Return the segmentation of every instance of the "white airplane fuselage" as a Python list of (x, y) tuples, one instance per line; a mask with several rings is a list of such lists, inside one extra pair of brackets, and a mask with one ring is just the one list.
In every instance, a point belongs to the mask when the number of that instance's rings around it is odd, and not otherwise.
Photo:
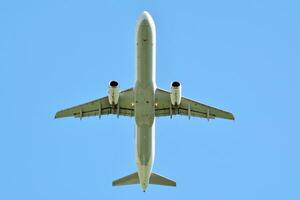
[(134, 90), (135, 121), (136, 123), (135, 134), (136, 156), (136, 161), (140, 183), (144, 191), (146, 190), (148, 186), (153, 164), (155, 151), (155, 101), (156, 79), (156, 31), (154, 22), (151, 16), (145, 11), (138, 20), (136, 31), (136, 76)]

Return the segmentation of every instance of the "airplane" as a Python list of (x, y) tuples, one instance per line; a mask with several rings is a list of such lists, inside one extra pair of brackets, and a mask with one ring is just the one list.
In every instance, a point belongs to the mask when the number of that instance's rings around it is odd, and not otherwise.
[(118, 186), (136, 184), (140, 184), (143, 191), (145, 192), (149, 184), (169, 186), (177, 186), (175, 181), (152, 172), (155, 148), (155, 118), (164, 116), (183, 115), (189, 118), (196, 117), (209, 119), (220, 118), (234, 120), (233, 114), (201, 103), (187, 98), (183, 97), (181, 91), (181, 83), (178, 81), (173, 81), (171, 84), (170, 92), (157, 87), (156, 82), (156, 29), (154, 21), (151, 15), (145, 10), (138, 19), (136, 30), (136, 65), (135, 84), (133, 88), (120, 91), (118, 82), (114, 80), (109, 82), (108, 91), (108, 96), (103, 97), (92, 101), (57, 112), (54, 118), (71, 117), (82, 118), (86, 117), (107, 115), (128, 116), (135, 118), (135, 156), (137, 168), (137, 172), (131, 174), (111, 182), (113, 186)]

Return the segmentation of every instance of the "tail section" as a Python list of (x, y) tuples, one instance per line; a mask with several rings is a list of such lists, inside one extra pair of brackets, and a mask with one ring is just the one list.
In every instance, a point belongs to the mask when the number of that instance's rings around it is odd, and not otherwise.
[[(136, 184), (140, 184), (140, 182), (139, 177), (137, 172), (134, 173), (116, 180), (112, 182), (113, 187), (114, 186), (118, 186)], [(151, 173), (150, 179), (149, 180), (149, 184), (161, 185), (168, 186), (176, 186), (176, 182), (172, 180), (165, 177), (159, 175), (155, 173)]]
[(159, 175), (155, 173), (151, 173), (150, 179), (149, 182), (151, 184), (161, 185), (168, 186), (176, 186), (176, 182), (172, 180), (165, 177)]
[(140, 183), (138, 173), (136, 172), (134, 173), (129, 175), (116, 180), (112, 182), (112, 185), (115, 186), (129, 185), (132, 184), (138, 184)]

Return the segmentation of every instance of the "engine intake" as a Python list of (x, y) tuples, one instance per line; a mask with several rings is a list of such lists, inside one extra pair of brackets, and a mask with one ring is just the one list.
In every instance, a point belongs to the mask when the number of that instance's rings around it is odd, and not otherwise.
[(118, 82), (116, 81), (110, 81), (109, 85), (112, 87), (117, 87), (118, 86)]
[(109, 85), (108, 94), (108, 98), (109, 102), (111, 105), (115, 105), (118, 104), (119, 96), (119, 91), (118, 82), (113, 80), (114, 81), (110, 81)]
[(181, 86), (180, 82), (176, 81), (173, 81), (171, 84), (171, 91), (170, 96), (172, 105), (177, 106), (180, 104), (181, 100)]

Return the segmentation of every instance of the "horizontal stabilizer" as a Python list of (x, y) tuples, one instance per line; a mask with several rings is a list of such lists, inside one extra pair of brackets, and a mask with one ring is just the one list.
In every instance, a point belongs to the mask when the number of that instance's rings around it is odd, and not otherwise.
[(165, 177), (164, 177), (152, 172), (150, 178), (149, 183), (152, 184), (160, 185), (169, 186), (176, 186), (176, 182)]
[(129, 185), (134, 184), (139, 184), (139, 177), (137, 172), (134, 173), (129, 175), (116, 180), (112, 182), (112, 185), (115, 186)]
[[(118, 186), (136, 184), (140, 184), (139, 177), (137, 172), (134, 173), (116, 180), (112, 182), (113, 187), (114, 186)], [(176, 186), (176, 182), (172, 180), (165, 177), (159, 175), (155, 173), (151, 173), (150, 179), (149, 180), (149, 184), (161, 185), (168, 186)]]

